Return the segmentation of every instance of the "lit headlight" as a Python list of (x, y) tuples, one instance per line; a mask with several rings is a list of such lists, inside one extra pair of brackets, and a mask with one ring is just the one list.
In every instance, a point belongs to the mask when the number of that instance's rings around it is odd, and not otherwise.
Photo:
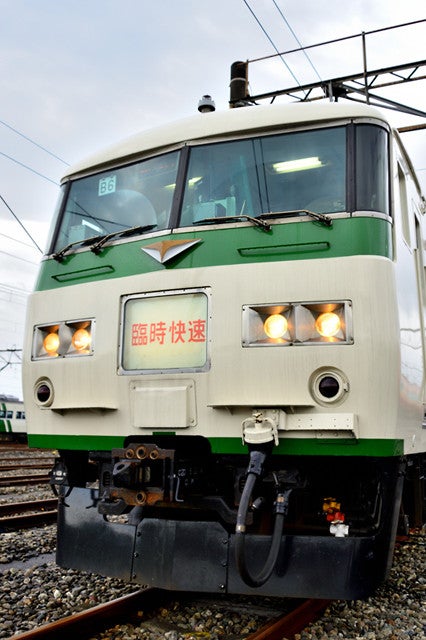
[(342, 324), (339, 315), (333, 312), (326, 312), (321, 314), (316, 318), (315, 326), (319, 334), (325, 337), (332, 337), (336, 336), (339, 332)]
[(54, 330), (50, 331), (46, 335), (43, 341), (43, 348), (47, 355), (55, 357), (58, 355), (58, 349), (60, 343), (58, 333)]
[(32, 352), (32, 359), (35, 360), (56, 357), (61, 357), (91, 355), (93, 352), (93, 343), (95, 322), (92, 318), (88, 320), (65, 321), (54, 324), (36, 326), (34, 329)]
[(276, 314), (269, 315), (264, 322), (264, 326), (263, 324), (265, 334), (270, 338), (275, 339), (282, 338), (287, 332), (288, 327), (288, 323), (287, 319), (285, 315), (274, 313)]
[(243, 346), (261, 346), (323, 344), (349, 344), (353, 342), (351, 304), (348, 300), (337, 302), (324, 302), (310, 303), (306, 302), (288, 303), (277, 305), (243, 305)]

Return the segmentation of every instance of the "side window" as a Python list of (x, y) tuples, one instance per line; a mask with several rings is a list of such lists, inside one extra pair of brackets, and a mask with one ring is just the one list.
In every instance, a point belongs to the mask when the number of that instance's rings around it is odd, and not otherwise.
[(398, 184), (399, 192), (400, 208), (402, 228), (403, 236), (406, 242), (409, 246), (411, 245), (410, 228), (410, 224), (408, 206), (408, 200), (406, 178), (403, 168), (398, 161)]
[(376, 211), (389, 214), (390, 210), (389, 203), (389, 150), (388, 133), (382, 128), (371, 125), (357, 125), (356, 131), (356, 211)]

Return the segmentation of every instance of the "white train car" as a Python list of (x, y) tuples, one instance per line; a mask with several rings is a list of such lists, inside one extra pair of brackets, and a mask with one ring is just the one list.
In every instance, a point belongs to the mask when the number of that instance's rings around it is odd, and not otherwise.
[(61, 487), (57, 560), (61, 564), (168, 589), (354, 599), (368, 595), (388, 575), (401, 507), (413, 526), (424, 522), (425, 412), (425, 200), (399, 137), (379, 110), (360, 104), (319, 103), (258, 107), (203, 114), (133, 137), (72, 168), (63, 180), (63, 192), (35, 290), (29, 302), (23, 368), (30, 446), (59, 449), (60, 456), (51, 481)]

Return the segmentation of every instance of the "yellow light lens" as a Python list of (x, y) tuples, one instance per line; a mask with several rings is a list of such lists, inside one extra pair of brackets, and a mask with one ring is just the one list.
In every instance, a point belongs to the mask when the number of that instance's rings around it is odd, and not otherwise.
[(43, 341), (43, 346), (48, 355), (53, 356), (58, 356), (57, 352), (60, 343), (58, 334), (55, 332), (51, 332), (47, 334)]
[(286, 333), (288, 327), (288, 323), (286, 317), (280, 314), (272, 314), (265, 320), (264, 325), (264, 330), (266, 334), (269, 338), (275, 339), (280, 338)]
[(76, 330), (72, 337), (72, 344), (74, 348), (78, 351), (82, 351), (86, 350), (90, 347), (91, 341), (91, 334), (85, 329), (80, 329)]
[(327, 312), (319, 315), (316, 321), (315, 325), (317, 330), (319, 334), (325, 337), (333, 337), (340, 331), (341, 327), (341, 321), (339, 317), (336, 313), (331, 312)]

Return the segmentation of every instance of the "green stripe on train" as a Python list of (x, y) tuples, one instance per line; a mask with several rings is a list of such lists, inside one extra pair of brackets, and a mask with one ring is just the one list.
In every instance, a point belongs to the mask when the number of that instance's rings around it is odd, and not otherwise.
[[(343, 439), (339, 440), (307, 438), (295, 439), (280, 439), (279, 445), (274, 450), (274, 454), (288, 455), (329, 456), (353, 456), (390, 457), (403, 455), (403, 441), (398, 439)], [(29, 434), (28, 441), (30, 447), (63, 450), (88, 450), (107, 451), (113, 448), (121, 448), (124, 444), (124, 438), (115, 436), (80, 436)], [(209, 438), (213, 454), (247, 454), (248, 450), (242, 443), (241, 438)]]
[(341, 257), (353, 255), (377, 255), (392, 258), (391, 225), (387, 220), (369, 217), (335, 219), (329, 228), (315, 221), (274, 225), (271, 231), (266, 232), (256, 226), (196, 231), (159, 236), (158, 240), (179, 239), (201, 239), (200, 243), (178, 256), (169, 263), (161, 264), (141, 250), (143, 246), (155, 243), (157, 238), (144, 238), (104, 248), (98, 256), (89, 250), (83, 252), (66, 254), (61, 262), (50, 259), (42, 263), (36, 289), (45, 290), (83, 283), (122, 277), (167, 269), (201, 268), (211, 266)]

